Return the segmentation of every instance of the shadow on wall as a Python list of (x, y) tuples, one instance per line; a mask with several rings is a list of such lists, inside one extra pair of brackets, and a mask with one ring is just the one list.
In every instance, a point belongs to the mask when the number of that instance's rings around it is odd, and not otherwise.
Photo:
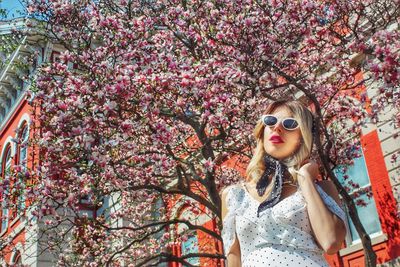
[(387, 252), (392, 260), (383, 264), (378, 266), (400, 266), (400, 215), (396, 201), (392, 194), (387, 193), (387, 188), (385, 188), (385, 193), (378, 193), (378, 201), (380, 208), (381, 218), (385, 218), (381, 222), (382, 230), (387, 234), (388, 240), (388, 248)]

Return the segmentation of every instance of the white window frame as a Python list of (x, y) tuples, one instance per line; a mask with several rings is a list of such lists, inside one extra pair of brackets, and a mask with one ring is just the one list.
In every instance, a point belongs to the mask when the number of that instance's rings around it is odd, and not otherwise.
[[(355, 246), (359, 247), (357, 246), (362, 243), (360, 238), (356, 239), (353, 240), (350, 231), (351, 231), (350, 227), (350, 223), (351, 219), (349, 215), (347, 207), (344, 205), (345, 212), (348, 225), (348, 230), (346, 234), (345, 240), (346, 244), (346, 248), (350, 248)], [(368, 183), (365, 184), (356, 189), (353, 190), (347, 193), (351, 196), (352, 196), (357, 193), (362, 192), (366, 189), (371, 190), (371, 182), (367, 167), (366, 165), (364, 153), (361, 147), (360, 149), (361, 154), (364, 161), (364, 167), (366, 171), (368, 178)], [(370, 234), (371, 239), (382, 236), (383, 235), (382, 228), (379, 218), (379, 214), (377, 214), (378, 216), (377, 218), (379, 223), (380, 229), (381, 230)], [(372, 195), (373, 203), (370, 203), (375, 205), (376, 212), (377, 212), (377, 208), (375, 203), (375, 199)], [(363, 194), (360, 194), (360, 198), (361, 196)], [(351, 177), (348, 178), (351, 179)]]
[[(14, 147), (12, 142), (11, 141), (11, 137), (8, 137), (3, 148), (1, 155), (1, 162), (0, 168), (1, 166), (1, 172), (0, 174), (3, 175), (3, 164), (4, 166), (4, 175), (11, 167), (13, 157), (15, 153), (15, 147)], [(0, 236), (2, 236), (7, 232), (9, 224), (9, 209), (7, 208), (3, 208), (7, 206), (7, 201), (8, 200), (4, 199), (1, 204), (1, 208), (2, 210), (1, 215)], [(4, 163), (8, 150), (10, 154), (10, 159), (6, 162)], [(9, 192), (10, 188), (5, 192)], [(5, 224), (3, 228), (3, 225), (3, 224), (5, 220)], [(5, 218), (4, 217), (4, 213), (6, 213)], [(4, 176), (3, 179), (7, 179)]]
[[(19, 128), (20, 130), (23, 126), (21, 134), (17, 137), (21, 138), (24, 137), (24, 138), (19, 145), (18, 152), (18, 160), (19, 160), (18, 164), (22, 166), (24, 172), (25, 171), (27, 170), (28, 150), (28, 145), (30, 134), (30, 129), (28, 121), (24, 120), (20, 124)], [(16, 211), (17, 213), (16, 218), (19, 218), (20, 216), (23, 212), (26, 207), (25, 201), (26, 201), (24, 194), (25, 190), (24, 189), (22, 193), (18, 198), (17, 203), (17, 207)], [(25, 157), (23, 160), (21, 157), (21, 152), (23, 148), (25, 151)], [(25, 179), (21, 178), (17, 181), (20, 183), (25, 183)], [(25, 131), (26, 131), (26, 135), (25, 137), (23, 136), (24, 132)]]

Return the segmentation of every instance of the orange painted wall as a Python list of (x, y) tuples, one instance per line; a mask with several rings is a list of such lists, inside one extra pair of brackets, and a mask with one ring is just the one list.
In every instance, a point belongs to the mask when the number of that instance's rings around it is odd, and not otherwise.
[[(364, 254), (362, 249), (358, 251), (350, 254), (343, 257), (342, 256), (343, 266), (346, 267), (363, 267), (365, 266), (364, 259)], [(373, 248), (378, 258), (378, 263), (382, 263), (382, 259), (387, 255), (386, 247), (387, 248), (385, 243), (382, 243), (377, 245), (373, 246)]]
[[(324, 256), (329, 265), (333, 267), (343, 267), (343, 263), (341, 258), (340, 257), (338, 253), (337, 253), (333, 255), (324, 254)], [(344, 248), (344, 243), (343, 246)]]
[[(217, 241), (213, 238), (206, 234), (202, 231), (197, 231), (197, 234), (199, 242), (199, 248), (203, 248), (201, 249), (203, 250), (199, 252), (210, 253), (216, 253), (220, 252), (221, 246), (220, 242)], [(200, 258), (200, 266), (223, 266), (223, 261), (221, 260), (217, 260), (205, 258)], [(218, 229), (217, 228), (214, 221), (211, 220), (207, 222), (202, 226), (210, 230), (216, 231)]]
[[(397, 217), (397, 208), (390, 181), (384, 160), (383, 153), (377, 131), (375, 130), (361, 137), (361, 143), (374, 197), (382, 230), (388, 237), (387, 241), (374, 245), (373, 248), (376, 253), (378, 264), (386, 262), (396, 258), (400, 256), (400, 223)], [(341, 257), (337, 256), (339, 255), (325, 256), (331, 266), (356, 267), (364, 267), (364, 253), (362, 249), (355, 252)]]
[[(197, 230), (196, 233), (198, 241), (198, 245), (199, 253), (207, 253), (214, 254), (222, 252), (222, 244), (217, 240), (211, 236), (201, 230)], [(212, 259), (206, 258), (200, 258), (200, 266), (223, 266), (223, 261), (219, 260)], [(214, 231), (219, 231), (214, 220), (210, 220), (206, 222), (201, 226), (209, 230)], [(179, 205), (179, 202), (183, 196), (179, 196), (170, 200), (168, 204), (170, 211), (175, 205)], [(177, 243), (172, 249), (173, 254), (179, 257), (182, 255), (181, 247), (181, 243)], [(199, 189), (202, 185), (194, 184), (192, 191), (198, 193), (202, 193)], [(183, 266), (176, 262), (172, 262), (167, 266), (174, 267)], [(178, 217), (188, 206), (183, 205), (179, 210)], [(205, 208), (202, 204), (200, 207), (200, 213), (206, 213)]]
[(15, 239), (12, 242), (11, 246), (6, 247), (3, 251), (5, 252), (5, 255), (4, 260), (8, 263), (10, 263), (11, 259), (12, 255), (13, 257), (13, 252), (14, 252), (13, 248), (19, 243), (22, 245), (26, 244), (25, 243), (25, 232), (23, 231), (18, 235), (17, 235)]
[[(31, 108), (24, 99), (18, 106), (10, 117), (7, 123), (1, 131), (0, 134), (0, 152), (6, 144), (6, 139), (10, 136), (15, 139), (16, 135), (15, 129), (16, 130), (21, 119), (24, 114), (31, 114)], [(5, 247), (2, 251), (4, 254), (4, 258), (8, 264), (10, 260), (13, 252), (13, 247), (18, 243), (25, 243), (25, 233), (23, 229), (13, 240), (11, 246)], [(10, 218), (8, 224), (8, 229), (6, 233), (2, 236), (0, 238), (4, 239), (14, 230), (21, 224), (19, 219), (14, 220), (13, 218)], [(28, 168), (33, 168), (34, 157), (29, 156), (31, 151), (30, 152), (28, 148), (28, 160), (27, 164)], [(33, 134), (33, 130), (30, 130), (30, 139)], [(9, 215), (13, 215), (11, 211), (9, 211)], [(15, 156), (13, 159), (13, 163), (14, 165)]]
[(376, 130), (364, 136), (361, 139), (362, 146), (371, 183), (373, 193), (381, 223), (382, 231), (388, 236), (387, 247), (387, 256), (382, 255), (379, 259), (380, 262), (395, 258), (400, 256), (400, 223), (397, 217), (397, 207), (390, 182), (383, 155), (377, 131)]

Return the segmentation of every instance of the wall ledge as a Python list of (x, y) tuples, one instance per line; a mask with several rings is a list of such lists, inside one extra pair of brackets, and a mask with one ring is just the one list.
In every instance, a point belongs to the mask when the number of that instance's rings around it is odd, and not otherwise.
[[(362, 243), (360, 242), (355, 243), (357, 244), (353, 244), (347, 247), (340, 250), (339, 253), (340, 256), (344, 256), (355, 252), (363, 249)], [(388, 239), (385, 233), (379, 233), (376, 235), (372, 235), (371, 238), (371, 244), (374, 245), (387, 241)]]

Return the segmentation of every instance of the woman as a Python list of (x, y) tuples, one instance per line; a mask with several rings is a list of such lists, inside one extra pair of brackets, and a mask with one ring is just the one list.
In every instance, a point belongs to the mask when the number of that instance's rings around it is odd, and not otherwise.
[(345, 214), (338, 204), (339, 200), (338, 194), (333, 184), (329, 181), (314, 182), (319, 175), (318, 165), (309, 160), (312, 148), (313, 138), (313, 116), (311, 112), (297, 101), (279, 101), (271, 104), (266, 110), (260, 121), (256, 126), (254, 133), (257, 143), (255, 151), (246, 171), (247, 181), (227, 188), (222, 192), (222, 208), (223, 228), (222, 235), (228, 266), (253, 266), (257, 267), (268, 266), (329, 266), (324, 259), (323, 252), (334, 254), (339, 250), (346, 235)]

